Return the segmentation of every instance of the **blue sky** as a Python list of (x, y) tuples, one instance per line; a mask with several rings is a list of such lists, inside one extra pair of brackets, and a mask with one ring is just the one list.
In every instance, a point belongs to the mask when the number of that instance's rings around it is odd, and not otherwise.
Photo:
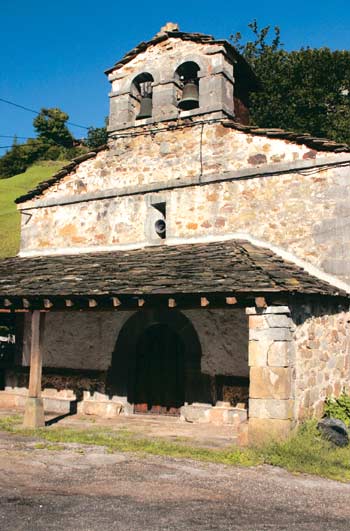
[[(269, 24), (280, 26), (285, 47), (290, 50), (305, 46), (316, 47), (327, 46), (333, 49), (350, 49), (350, 0), (328, 0), (260, 1), (240, 2), (213, 0), (140, 1), (94, 0), (15, 0), (0, 0), (0, 97), (34, 109), (45, 107), (59, 107), (68, 113), (71, 121), (83, 125), (101, 126), (108, 111), (108, 97), (109, 85), (103, 71), (114, 64), (122, 55), (141, 41), (150, 39), (166, 21), (178, 22), (181, 30), (209, 33), (219, 38), (228, 38), (230, 34), (239, 31), (248, 37), (247, 24), (256, 18), (260, 26)], [(33, 115), (0, 102), (0, 135), (33, 136), (32, 123)], [(84, 129), (70, 128), (76, 137), (84, 136)], [(0, 146), (11, 144), (13, 140), (0, 137)]]

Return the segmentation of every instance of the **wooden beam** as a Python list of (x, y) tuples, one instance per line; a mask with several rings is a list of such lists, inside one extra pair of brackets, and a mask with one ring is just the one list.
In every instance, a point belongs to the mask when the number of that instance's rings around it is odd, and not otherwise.
[(23, 308), (27, 309), (30, 308), (30, 303), (28, 299), (24, 298), (22, 300)]
[(115, 308), (121, 305), (121, 301), (116, 297), (112, 297), (112, 301), (113, 305)]
[(94, 299), (89, 299), (88, 304), (90, 308), (95, 307), (98, 305), (97, 301)]
[(29, 387), (28, 396), (26, 402), (23, 426), (27, 428), (37, 428), (45, 426), (45, 422), (43, 402), (41, 395), (42, 365), (42, 346), (44, 327), (45, 312), (41, 312), (40, 310), (31, 311), (31, 347), (29, 381)]
[(175, 299), (173, 298), (169, 298), (168, 301), (168, 307), (171, 308), (175, 308), (177, 304)]
[(32, 312), (31, 327), (31, 350), (30, 363), (29, 386), (29, 397), (36, 398), (40, 398), (41, 396), (42, 361), (42, 344), (44, 327), (45, 313), (41, 313), (38, 309)]
[(201, 303), (200, 301), (201, 307), (206, 307), (210, 304), (209, 300), (205, 297), (201, 297)]
[(255, 304), (257, 308), (265, 308), (267, 307), (267, 303), (265, 297), (256, 297), (255, 300)]
[(238, 301), (237, 301), (236, 297), (226, 297), (226, 304), (230, 305), (234, 305), (237, 304)]

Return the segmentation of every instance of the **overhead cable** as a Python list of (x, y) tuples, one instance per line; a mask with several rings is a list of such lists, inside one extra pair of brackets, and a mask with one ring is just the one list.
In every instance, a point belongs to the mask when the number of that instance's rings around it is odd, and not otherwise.
[[(2, 98), (0, 98), (0, 101), (21, 109), (32, 113), (37, 115), (41, 114), (40, 112), (10, 101)], [(89, 127), (80, 125), (69, 121), (66, 122), (66, 123), (73, 126), (80, 128), (87, 129), (89, 129)]]

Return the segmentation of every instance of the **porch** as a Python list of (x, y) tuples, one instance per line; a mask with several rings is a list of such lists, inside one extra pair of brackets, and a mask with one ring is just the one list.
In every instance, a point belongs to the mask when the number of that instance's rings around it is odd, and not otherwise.
[[(255, 247), (247, 241), (235, 240), (200, 244), (154, 247), (129, 251), (66, 256), (56, 256), (7, 259), (0, 264), (0, 313), (25, 314), (25, 322), (20, 366), (29, 366), (29, 381), (12, 400), (25, 400), (24, 424), (28, 427), (45, 426), (44, 402), (49, 400), (48, 389), (42, 390), (44, 350), (48, 351), (47, 342), (56, 345), (50, 354), (57, 363), (72, 343), (72, 358), (81, 350), (76, 369), (83, 374), (86, 357), (98, 360), (101, 354), (98, 345), (84, 341), (81, 332), (84, 315), (107, 324), (110, 315), (118, 315), (118, 335), (104, 334), (114, 342), (101, 390), (90, 385), (80, 386), (80, 395), (72, 393), (70, 402), (78, 401), (79, 412), (114, 417), (119, 423), (118, 414), (153, 413), (179, 414), (184, 422), (220, 426), (220, 432), (241, 424), (243, 434), (249, 426), (249, 440), (254, 441), (266, 436), (283, 437), (290, 432), (297, 420), (294, 374), (296, 355), (293, 334), (295, 327), (291, 308), (313, 300), (346, 300), (346, 293), (308, 273), (300, 267), (281, 258), (268, 249)], [(223, 321), (227, 332), (225, 348), (229, 353), (220, 369), (214, 367), (220, 357), (220, 339)], [(206, 337), (216, 333), (218, 348), (212, 347), (210, 364), (204, 357)], [(66, 326), (59, 326), (63, 315), (66, 323), (75, 321), (78, 325), (71, 327), (67, 338)], [(4, 389), (3, 398), (10, 399), (16, 395), (16, 389)], [(54, 387), (52, 399), (61, 400), (60, 391)], [(231, 395), (234, 387), (238, 388), (237, 396)], [(65, 339), (59, 343), (57, 332)]]

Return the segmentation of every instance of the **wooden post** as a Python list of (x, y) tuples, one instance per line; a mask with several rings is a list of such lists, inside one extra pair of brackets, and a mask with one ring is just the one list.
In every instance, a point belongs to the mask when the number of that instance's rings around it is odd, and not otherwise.
[(38, 309), (31, 313), (31, 349), (30, 362), (29, 385), (28, 396), (25, 409), (24, 422), (24, 427), (31, 428), (37, 428), (45, 425), (44, 414), (43, 401), (41, 397), (42, 360), (42, 345), (44, 326), (45, 313), (41, 313)]

